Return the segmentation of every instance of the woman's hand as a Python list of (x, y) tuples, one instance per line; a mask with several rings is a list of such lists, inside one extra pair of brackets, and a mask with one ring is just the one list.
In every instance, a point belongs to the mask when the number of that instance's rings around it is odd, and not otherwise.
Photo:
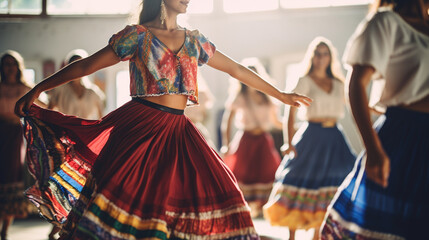
[(300, 107), (302, 105), (306, 106), (310, 106), (310, 104), (313, 100), (311, 98), (301, 95), (294, 93), (288, 93), (282, 92), (280, 98), (279, 96), (279, 100), (286, 104), (296, 107)]
[(220, 149), (220, 151), (224, 158), (225, 157), (227, 156), (230, 155), (230, 150), (228, 145), (223, 145)]
[[(282, 145), (280, 149), (283, 155), (283, 156), (288, 155), (292, 158), (298, 157), (297, 156), (297, 152), (294, 146), (292, 145), (291, 145), (286, 144)], [(293, 155), (290, 154), (292, 153)]]
[(15, 106), (15, 114), (19, 116), (20, 117), (22, 117), (26, 115), (34, 101), (39, 97), (40, 93), (36, 88), (34, 88), (32, 89), (22, 97), (18, 100)]
[(373, 150), (367, 151), (367, 156), (365, 168), (367, 178), (384, 187), (388, 187), (388, 180), (390, 172), (390, 160), (386, 153), (385, 153), (383, 149), (377, 149)]

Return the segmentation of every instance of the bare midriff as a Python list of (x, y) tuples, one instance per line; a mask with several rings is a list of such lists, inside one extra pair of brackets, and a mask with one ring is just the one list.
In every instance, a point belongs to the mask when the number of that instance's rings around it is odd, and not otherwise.
[(187, 96), (185, 95), (163, 95), (159, 96), (141, 97), (141, 98), (154, 103), (165, 106), (171, 108), (178, 109), (182, 110), (186, 108), (187, 100)]

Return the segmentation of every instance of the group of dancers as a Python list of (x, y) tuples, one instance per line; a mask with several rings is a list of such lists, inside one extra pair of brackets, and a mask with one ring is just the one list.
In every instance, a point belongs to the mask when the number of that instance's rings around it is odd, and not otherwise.
[[(177, 0), (144, 0), (138, 24), (129, 25), (111, 37), (107, 46), (90, 56), (77, 59), (32, 88), (24, 86), (18, 58), (10, 54), (1, 59), (0, 99), (8, 97), (10, 85), (21, 85), (23, 95), (16, 103), (14, 111), (21, 119), (21, 126), (17, 128), (17, 118), (9, 118), (2, 112), (2, 129), (22, 131), (27, 141), (28, 170), (37, 182), (25, 192), (26, 197), (37, 206), (43, 217), (61, 229), (60, 239), (259, 239), (247, 201), (257, 203), (254, 208), (262, 208), (263, 214), (272, 224), (289, 226), (291, 239), (296, 229), (316, 228), (315, 239), (416, 239), (425, 235), (429, 211), (429, 148), (429, 68), (429, 31), (428, 2), (424, 0), (379, 0), (348, 41), (344, 60), (351, 68), (346, 84), (333, 66), (334, 49), (328, 39), (318, 38), (310, 45), (308, 71), (300, 78), (293, 94), (278, 90), (258, 73), (258, 69), (241, 65), (218, 50), (214, 44), (200, 32), (180, 27), (177, 23), (177, 16), (186, 12), (189, 1)], [(132, 100), (98, 120), (85, 119), (44, 108), (37, 100), (41, 93), (120, 62), (128, 60), (130, 73), (130, 93)], [(233, 144), (226, 145), (225, 162), (209, 144), (191, 121), (183, 114), (186, 107), (199, 104), (197, 68), (204, 64), (224, 72), (243, 83), (241, 90), (229, 103), (227, 110), (233, 116), (242, 111), (246, 128), (238, 139), (237, 150), (229, 149)], [(287, 123), (286, 156), (280, 164), (280, 157), (276, 155), (265, 125), (272, 103), (268, 95), (291, 107)], [(349, 100), (352, 112), (365, 147), (356, 160), (337, 121), (344, 115), (345, 98)], [(385, 87), (376, 106), (385, 110), (372, 128), (366, 88), (371, 80), (385, 80)], [(7, 177), (2, 166), (1, 199), (6, 195), (5, 185), (21, 192), (23, 186), (13, 185), (16, 180)], [(2, 207), (2, 240), (6, 238), (8, 224), (15, 213), (4, 212)], [(297, 115), (306, 122), (295, 132), (294, 121), (297, 107), (305, 108)], [(253, 161), (244, 169), (240, 159), (248, 159), (254, 155), (261, 159)], [(268, 150), (251, 152), (242, 149), (245, 144)], [(2, 153), (18, 154), (2, 148), (10, 139), (1, 136)], [(269, 109), (262, 115), (251, 115), (253, 109)], [(252, 168), (266, 169), (259, 175), (251, 175)], [(348, 86), (348, 98), (344, 93), (344, 85)], [(248, 186), (259, 186), (256, 190)]]

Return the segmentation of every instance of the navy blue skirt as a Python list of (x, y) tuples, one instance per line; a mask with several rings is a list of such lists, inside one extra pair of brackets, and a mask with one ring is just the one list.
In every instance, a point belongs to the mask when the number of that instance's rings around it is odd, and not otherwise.
[(362, 161), (364, 153), (359, 157), (354, 169), (340, 187), (329, 209), (322, 231), (322, 239), (342, 239), (346, 238), (359, 239), (422, 239), (427, 237), (427, 227), (429, 227), (429, 113), (422, 113), (395, 107), (387, 108), (387, 113), (378, 119), (375, 126), (384, 149), (391, 160), (391, 170), (387, 189), (367, 179)]
[(318, 228), (322, 223), (327, 208), (335, 194), (338, 187), (347, 175), (352, 169), (356, 158), (349, 146), (339, 125), (335, 125), (331, 127), (324, 127), (318, 123), (305, 123), (296, 133), (293, 140), (297, 153), (296, 158), (289, 158), (287, 155), (283, 160), (276, 174), (276, 180), (269, 201), (264, 207), (264, 213), (266, 218), (274, 225), (282, 225), (287, 226), (291, 229), (301, 229)]

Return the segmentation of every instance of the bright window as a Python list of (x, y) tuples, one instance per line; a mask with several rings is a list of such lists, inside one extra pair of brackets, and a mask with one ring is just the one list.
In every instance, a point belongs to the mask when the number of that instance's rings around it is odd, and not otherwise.
[[(71, 14), (128, 14), (135, 11), (141, 4), (141, 0), (120, 0), (122, 1), (114, 0), (48, 0), (48, 4), (47, 9), (48, 14), (58, 15)], [(196, 0), (190, 2), (188, 9), (188, 13), (211, 13), (213, 10), (213, 0)]]
[(123, 71), (119, 71), (116, 75), (116, 107), (118, 107), (131, 100), (130, 93), (129, 85), (130, 81), (129, 72), (128, 70), (121, 70)]
[(308, 8), (323, 7), (338, 6), (355, 5), (359, 5), (368, 4), (373, 2), (373, 0), (320, 0), (280, 0), (281, 7), (284, 8)]
[(47, 9), (48, 14), (56, 15), (71, 14), (127, 14), (138, 6), (137, 0), (123, 0), (119, 1), (115, 0), (48, 0)]
[(202, 14), (209, 13), (213, 12), (213, 1), (215, 0), (193, 0), (192, 2), (191, 0), (187, 10), (187, 13), (194, 14)]
[(30, 83), (35, 84), (35, 70), (33, 69), (24, 69), (24, 70), (23, 74), (25, 79)]
[(42, 0), (0, 0), (0, 14), (40, 14), (42, 10)]
[(228, 13), (252, 12), (261, 11), (265, 11), (274, 10), (278, 9), (279, 5), (279, 4), (278, 0), (223, 0), (224, 7), (224, 11)]

